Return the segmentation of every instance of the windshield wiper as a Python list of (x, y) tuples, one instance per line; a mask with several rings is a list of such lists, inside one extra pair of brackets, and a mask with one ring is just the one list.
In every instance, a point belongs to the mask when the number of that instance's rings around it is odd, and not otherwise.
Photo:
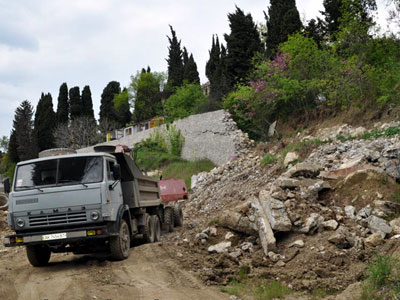
[(29, 189), (31, 188), (39, 190), (41, 192), (43, 192), (43, 190), (36, 186), (18, 186), (15, 188), (20, 189)]

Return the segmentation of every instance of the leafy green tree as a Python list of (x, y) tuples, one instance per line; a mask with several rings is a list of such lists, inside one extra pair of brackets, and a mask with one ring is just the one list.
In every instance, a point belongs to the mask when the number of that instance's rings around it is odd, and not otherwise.
[(0, 151), (5, 153), (6, 152), (8, 151), (9, 140), (7, 136), (2, 136), (0, 139), (0, 149), (1, 149)]
[(119, 94), (121, 92), (120, 83), (116, 81), (112, 81), (107, 84), (107, 85), (103, 90), (101, 97), (100, 114), (99, 112), (100, 118), (99, 122), (101, 123), (106, 122), (106, 123), (111, 122), (117, 122), (117, 121), (114, 104), (113, 100), (115, 95)]
[(247, 78), (252, 67), (252, 59), (256, 52), (262, 51), (263, 49), (257, 27), (253, 20), (252, 16), (249, 14), (246, 15), (240, 8), (236, 7), (236, 12), (228, 14), (228, 18), (231, 33), (224, 35), (226, 42), (227, 49), (226, 64), (227, 75), (232, 88), (237, 83)]
[(288, 40), (289, 35), (301, 30), (303, 26), (300, 19), (299, 13), (297, 9), (295, 0), (287, 0), (283, 1), (279, 0), (270, 0), (270, 6), (268, 10), (267, 26), (266, 47), (267, 55), (272, 59), (276, 54), (278, 49), (278, 45)]
[[(29, 101), (26, 100), (21, 103), (21, 105), (16, 109), (13, 124), (13, 130), (10, 142), (9, 149), (11, 151), (10, 156), (13, 156), (12, 159), (16, 158), (12, 148), (16, 146), (17, 151), (18, 159), (22, 161), (30, 159), (37, 157), (37, 141), (34, 134), (34, 123), (32, 118), (33, 116), (33, 107)], [(14, 141), (13, 132), (15, 135), (15, 139)]]
[(130, 123), (131, 119), (130, 104), (129, 99), (130, 101), (130, 97), (127, 89), (125, 87), (122, 92), (119, 94), (115, 95), (113, 100), (117, 119), (120, 126), (123, 127)]
[(184, 66), (184, 82), (189, 83), (193, 83), (200, 84), (199, 71), (198, 73), (197, 65), (192, 54), (191, 53), (187, 61)]
[(73, 87), (69, 90), (70, 108), (70, 118), (71, 120), (78, 117), (82, 116), (83, 114), (84, 109), (81, 96), (80, 94), (80, 90), (78, 86), (74, 87)]
[(58, 124), (64, 123), (68, 122), (69, 118), (69, 109), (68, 92), (68, 88), (66, 83), (63, 83), (60, 87), (59, 92), (57, 108), (56, 116), (56, 120)]
[(131, 82), (129, 88), (134, 109), (132, 118), (134, 122), (139, 122), (152, 119), (154, 117), (162, 113), (162, 90), (165, 84), (165, 75), (162, 73), (153, 72), (147, 73), (137, 73), (136, 75), (131, 77)]
[(50, 93), (46, 94), (42, 93), (41, 97), (37, 105), (34, 122), (34, 132), (36, 136), (38, 149), (39, 152), (48, 149), (55, 147), (53, 131), (56, 126), (56, 117), (53, 108), (52, 97)]
[(171, 95), (167, 100), (164, 109), (167, 122), (168, 121), (172, 121), (178, 119), (184, 118), (190, 115), (198, 113), (203, 105), (207, 102), (207, 97), (203, 93), (201, 87), (197, 84), (187, 84), (183, 86), (178, 88), (175, 94)]
[(91, 91), (89, 86), (87, 85), (83, 88), (82, 93), (82, 97), (81, 95), (83, 109), (82, 114), (82, 116), (85, 116), (92, 120), (95, 124), (96, 123), (94, 115), (93, 105)]
[(182, 85), (183, 81), (183, 70), (184, 72), (183, 63), (183, 53), (181, 47), (181, 41), (177, 39), (176, 33), (170, 24), (171, 37), (167, 36), (169, 43), (170, 44), (168, 48), (169, 52), (167, 61), (168, 63), (168, 76), (167, 83), (168, 87), (172, 90)]

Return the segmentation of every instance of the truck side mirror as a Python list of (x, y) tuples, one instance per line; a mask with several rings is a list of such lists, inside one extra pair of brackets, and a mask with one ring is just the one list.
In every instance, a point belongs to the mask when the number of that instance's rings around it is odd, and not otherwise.
[(5, 178), (3, 181), (4, 188), (4, 192), (7, 194), (11, 193), (10, 192), (10, 182), (9, 178)]
[(119, 180), (121, 177), (121, 169), (119, 164), (115, 164), (112, 169), (113, 173), (114, 180)]

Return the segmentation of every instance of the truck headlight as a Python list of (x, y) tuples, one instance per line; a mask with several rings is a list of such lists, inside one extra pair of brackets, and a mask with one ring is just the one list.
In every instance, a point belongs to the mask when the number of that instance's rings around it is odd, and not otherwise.
[(97, 221), (99, 218), (99, 212), (95, 211), (92, 211), (90, 215), (90, 216), (93, 221)]
[(24, 219), (20, 218), (19, 217), (16, 221), (16, 223), (19, 228), (23, 228), (25, 226), (25, 222)]

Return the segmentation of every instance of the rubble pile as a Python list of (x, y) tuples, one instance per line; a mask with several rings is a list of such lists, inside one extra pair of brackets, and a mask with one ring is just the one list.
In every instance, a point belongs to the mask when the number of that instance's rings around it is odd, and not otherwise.
[[(286, 168), (279, 163), (267, 166), (260, 164), (261, 154), (250, 148), (238, 158), (207, 173), (202, 173), (192, 178), (192, 194), (185, 207), (186, 227), (176, 238), (176, 244), (181, 247), (181, 261), (197, 272), (208, 283), (226, 284), (230, 282), (242, 267), (249, 268), (251, 274), (286, 281), (292, 288), (311, 290), (316, 288), (343, 289), (361, 278), (368, 262), (377, 252), (386, 253), (399, 246), (400, 218), (400, 190), (396, 180), (400, 180), (400, 170), (398, 166), (400, 158), (400, 139), (396, 137), (388, 139), (340, 141), (336, 139), (328, 142), (315, 149), (302, 163), (292, 163)], [(349, 135), (359, 135), (363, 129), (346, 126), (339, 127)], [(182, 255), (186, 250), (188, 255)]]

